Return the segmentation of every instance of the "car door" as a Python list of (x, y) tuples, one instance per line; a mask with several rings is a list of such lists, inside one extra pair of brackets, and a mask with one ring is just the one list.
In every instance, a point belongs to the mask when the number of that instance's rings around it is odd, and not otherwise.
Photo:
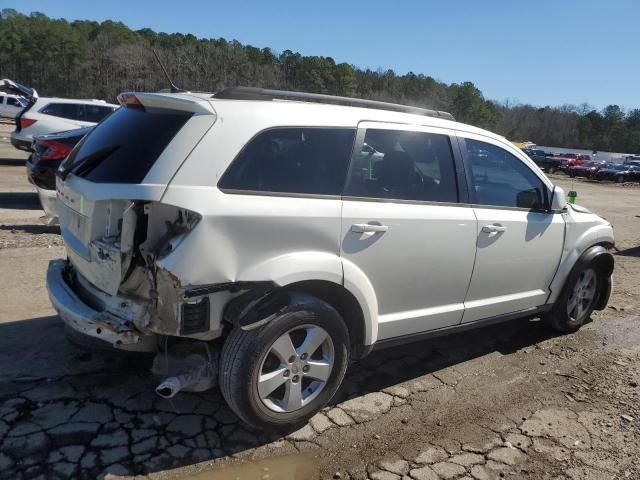
[(343, 197), (341, 254), (343, 259), (345, 283), (357, 283), (356, 272), (365, 276), (375, 292), (378, 314), (378, 341), (459, 324), (464, 308), (463, 302), (471, 275), (475, 255), (476, 221), (472, 210), (466, 201), (466, 187), (464, 176), (457, 174), (456, 161), (460, 160), (452, 131), (444, 129), (368, 122), (359, 124), (358, 136)]
[(465, 157), (465, 165), (470, 186), (470, 197), (478, 223), (477, 249), (474, 270), (465, 300), (464, 323), (536, 308), (544, 305), (549, 294), (549, 286), (554, 276), (562, 254), (565, 226), (561, 213), (549, 211), (550, 184), (538, 174), (530, 164), (518, 156), (515, 150), (496, 140), (478, 135), (460, 133), (461, 149)]

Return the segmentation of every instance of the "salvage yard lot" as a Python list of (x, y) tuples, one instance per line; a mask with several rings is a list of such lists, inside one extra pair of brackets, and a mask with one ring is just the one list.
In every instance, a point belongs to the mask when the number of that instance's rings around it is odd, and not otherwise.
[[(593, 321), (575, 335), (557, 336), (537, 321), (509, 324), (378, 352), (352, 366), (335, 400), (305, 428), (285, 436), (252, 431), (243, 426), (225, 404), (218, 390), (197, 394), (181, 393), (170, 402), (153, 393), (157, 382), (149, 373), (150, 359), (79, 350), (65, 339), (63, 326), (48, 303), (44, 281), (47, 261), (65, 255), (57, 229), (41, 225), (36, 194), (26, 180), (24, 166), (25, 154), (10, 147), (7, 137), (13, 126), (0, 123), (0, 275), (3, 280), (0, 295), (0, 478), (96, 478), (110, 473), (121, 476), (145, 475), (154, 478), (263, 478), (263, 467), (251, 469), (251, 462), (288, 455), (265, 466), (273, 479), (294, 479), (294, 468), (312, 468), (311, 478), (344, 478), (377, 480), (458, 478), (595, 479), (640, 479), (640, 198), (640, 186), (603, 184), (552, 177), (565, 190), (578, 190), (578, 201), (614, 223), (617, 250), (613, 295), (608, 309), (593, 315)], [(235, 466), (206, 477), (196, 473), (218, 468), (220, 464)]]

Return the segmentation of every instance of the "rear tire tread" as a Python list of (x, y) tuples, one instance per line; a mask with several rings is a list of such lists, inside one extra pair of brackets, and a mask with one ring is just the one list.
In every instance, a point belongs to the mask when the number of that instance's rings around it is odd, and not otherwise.
[(238, 370), (241, 364), (241, 360), (245, 358), (244, 352), (238, 353), (244, 348), (246, 351), (251, 343), (250, 337), (257, 335), (257, 330), (250, 331), (246, 331), (236, 326), (231, 332), (226, 341), (222, 350), (220, 378), (220, 387), (222, 394), (229, 406), (245, 423), (250, 423), (243, 416), (235, 401), (235, 397), (232, 392), (237, 390), (238, 386), (236, 382), (239, 377)]

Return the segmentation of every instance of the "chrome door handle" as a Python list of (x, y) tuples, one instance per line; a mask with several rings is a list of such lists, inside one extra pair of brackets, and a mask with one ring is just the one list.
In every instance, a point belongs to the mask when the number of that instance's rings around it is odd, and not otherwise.
[(384, 232), (388, 231), (389, 227), (385, 225), (373, 224), (355, 224), (351, 226), (351, 231), (356, 233), (379, 232)]
[(492, 233), (505, 232), (507, 229), (507, 227), (500, 225), (486, 225), (482, 227), (482, 232), (488, 233)]

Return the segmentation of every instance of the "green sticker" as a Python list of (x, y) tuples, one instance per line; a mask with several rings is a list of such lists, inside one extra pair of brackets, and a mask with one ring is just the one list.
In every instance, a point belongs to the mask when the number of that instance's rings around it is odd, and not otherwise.
[(84, 198), (82, 194), (80, 197), (80, 213), (84, 215)]

